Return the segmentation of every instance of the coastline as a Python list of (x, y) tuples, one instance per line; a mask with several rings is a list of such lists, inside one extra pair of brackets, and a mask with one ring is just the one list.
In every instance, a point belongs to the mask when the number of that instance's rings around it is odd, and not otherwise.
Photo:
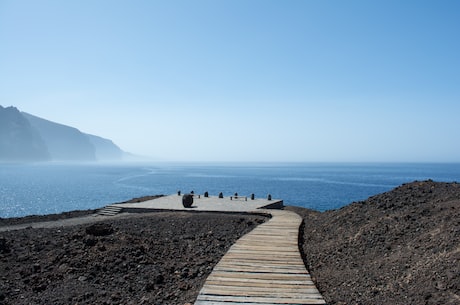
[[(442, 183), (429, 180), (404, 184), (388, 192), (371, 197), (365, 201), (355, 202), (337, 210), (321, 212), (290, 206), (285, 208), (300, 214), (304, 220), (299, 239), (304, 260), (317, 286), (329, 304), (408, 304), (457, 304), (460, 299), (460, 228), (460, 185), (456, 183)], [(206, 277), (204, 273), (198, 278), (189, 274), (196, 257), (201, 259), (199, 265), (210, 270), (236, 238), (263, 220), (255, 216), (212, 213), (161, 212), (110, 218), (101, 222), (115, 228), (133, 227), (130, 235), (134, 253), (145, 256), (151, 250), (166, 246), (167, 250), (159, 251), (161, 259), (154, 264), (146, 264), (156, 270), (147, 272), (154, 278), (158, 268), (166, 272), (178, 271), (179, 282), (166, 282), (160, 278), (159, 283), (146, 284), (136, 291), (143, 299), (126, 299), (119, 295), (107, 293), (102, 296), (90, 289), (87, 296), (72, 296), (80, 304), (133, 304), (144, 303), (179, 304), (192, 303)], [(58, 251), (54, 239), (65, 238), (70, 242), (76, 241), (75, 255), (80, 260), (90, 253), (97, 253), (123, 264), (137, 260), (136, 256), (128, 257), (109, 255), (107, 242), (113, 240), (109, 247), (118, 248), (113, 244), (115, 235), (121, 237), (118, 228), (113, 235), (95, 237), (87, 236), (86, 229), (89, 224), (56, 229), (26, 229), (15, 232), (0, 232), (0, 256), (3, 262), (15, 246), (32, 252), (44, 242), (51, 252)], [(32, 281), (46, 275), (46, 270), (59, 275), (58, 280), (73, 280), (72, 284), (82, 288), (89, 277), (97, 281), (98, 273), (88, 277), (83, 270), (65, 269), (65, 273), (60, 272), (55, 262), (49, 264), (39, 263), (40, 269), (26, 257), (19, 255), (16, 262), (7, 264), (3, 268), (14, 265), (22, 271), (17, 272), (26, 286), (13, 288), (7, 283), (0, 286), (0, 300), (6, 304), (26, 304), (17, 299), (13, 303), (7, 300), (22, 296), (14, 291), (20, 289), (31, 290), (30, 297), (42, 296), (53, 283), (43, 284), (42, 288), (27, 287)], [(168, 232), (169, 236), (161, 242), (151, 240), (152, 246), (145, 252), (144, 240), (145, 230), (153, 230), (154, 226), (161, 230), (155, 236)], [(127, 274), (126, 282), (132, 282), (132, 266), (115, 275), (122, 278)], [(183, 229), (194, 222), (200, 223), (193, 233)], [(205, 250), (207, 244), (223, 250), (217, 253)], [(185, 251), (180, 257), (170, 254), (180, 247)], [(106, 269), (111, 266), (109, 261), (102, 261), (98, 268)], [(181, 271), (166, 266), (181, 262)], [(120, 282), (116, 290), (133, 289)], [(76, 215), (91, 213), (95, 210), (75, 211)], [(32, 216), (36, 220), (59, 216)], [(55, 303), (69, 303), (61, 300), (55, 295)], [(237, 233), (233, 239), (228, 237), (230, 232)], [(73, 211), (64, 216), (70, 218)], [(174, 292), (162, 294), (165, 290)], [(227, 225), (227, 220), (235, 226)]]

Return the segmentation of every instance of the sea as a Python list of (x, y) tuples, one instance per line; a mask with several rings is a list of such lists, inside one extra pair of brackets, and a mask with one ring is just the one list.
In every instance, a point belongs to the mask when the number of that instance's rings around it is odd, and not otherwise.
[(157, 163), (83, 164), (40, 163), (36, 164), (0, 164), (0, 217), (4, 218), (51, 214), (75, 210), (97, 209), (110, 204), (148, 195), (187, 193), (193, 191), (197, 194), (207, 192), (211, 195), (217, 195), (221, 192), (228, 197), (235, 193), (248, 196), (254, 193), (256, 198), (266, 198), (269, 194), (274, 198), (283, 200), (285, 205), (293, 205), (321, 211), (337, 209), (354, 202), (364, 200), (371, 196), (388, 191), (404, 183), (431, 179), (435, 181), (450, 182), (460, 181), (460, 163), (271, 163)]

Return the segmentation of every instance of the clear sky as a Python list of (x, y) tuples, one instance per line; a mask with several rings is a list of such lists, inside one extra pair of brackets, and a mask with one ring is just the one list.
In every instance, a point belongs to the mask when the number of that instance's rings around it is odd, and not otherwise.
[(267, 0), (153, 1), (96, 1), (0, 0), (0, 105), (17, 107), (23, 111), (94, 134), (111, 139), (125, 151), (169, 161), (364, 161), (460, 162), (460, 1), (389, 0), (381, 1), (271, 1)]

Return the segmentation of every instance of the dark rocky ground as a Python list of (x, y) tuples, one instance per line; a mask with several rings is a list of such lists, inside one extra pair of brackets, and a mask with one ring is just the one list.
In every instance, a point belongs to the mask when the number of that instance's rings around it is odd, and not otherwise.
[[(194, 301), (201, 287), (213, 267), (239, 237), (253, 229), (257, 224), (265, 221), (265, 217), (233, 214), (171, 212), (158, 212), (156, 213), (128, 215), (88, 225), (61, 227), (50, 229), (27, 229), (4, 232), (0, 232), (0, 304), (184, 304)], [(41, 218), (36, 215), (33, 219), (37, 221)], [(4, 225), (9, 224), (4, 219)], [(49, 217), (43, 219), (48, 221)]]
[(405, 184), (389, 192), (372, 197), (365, 201), (352, 204), (337, 210), (320, 213), (305, 209), (291, 208), (303, 216), (305, 221), (302, 246), (308, 267), (320, 290), (329, 304), (460, 304), (460, 183), (438, 183), (430, 181)]
[[(259, 216), (212, 213), (159, 212), (148, 214), (131, 215), (90, 225), (75, 226), (50, 229), (26, 229), (0, 233), (0, 304), (178, 304), (193, 303), (209, 272), (235, 240), (264, 219)], [(460, 184), (425, 181), (405, 184), (389, 192), (372, 197), (365, 201), (353, 203), (341, 209), (322, 213), (295, 207), (285, 207), (302, 215), (305, 221), (299, 238), (306, 264), (328, 304), (460, 304)], [(33, 221), (59, 219), (59, 215), (36, 216), (28, 219)], [(0, 226), (24, 222), (24, 219), (2, 219)], [(73, 215), (87, 214), (95, 211), (80, 211)], [(73, 217), (71, 213), (60, 216)]]

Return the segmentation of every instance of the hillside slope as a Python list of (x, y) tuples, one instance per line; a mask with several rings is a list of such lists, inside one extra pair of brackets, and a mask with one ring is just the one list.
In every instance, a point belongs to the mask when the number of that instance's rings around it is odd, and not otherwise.
[(121, 149), (110, 140), (95, 135), (85, 134), (90, 142), (95, 148), (95, 155), (97, 160), (105, 160), (109, 161), (114, 160), (119, 160), (123, 158), (125, 154)]
[(303, 216), (305, 221), (302, 246), (307, 264), (328, 304), (460, 304), (460, 183), (440, 183), (429, 181), (405, 184), (389, 192), (372, 197), (365, 201), (355, 203), (337, 210), (322, 213), (294, 207), (288, 207)]
[(39, 134), (21, 114), (15, 107), (8, 107), (4, 108), (0, 105), (0, 160), (7, 161), (43, 161), (50, 160), (50, 155), (44, 141)]
[(75, 128), (49, 121), (24, 112), (22, 112), (23, 116), (30, 122), (31, 126), (37, 130), (44, 140), (47, 146), (53, 160), (62, 161), (92, 161), (96, 160), (96, 153), (94, 145), (90, 141), (87, 136)]

